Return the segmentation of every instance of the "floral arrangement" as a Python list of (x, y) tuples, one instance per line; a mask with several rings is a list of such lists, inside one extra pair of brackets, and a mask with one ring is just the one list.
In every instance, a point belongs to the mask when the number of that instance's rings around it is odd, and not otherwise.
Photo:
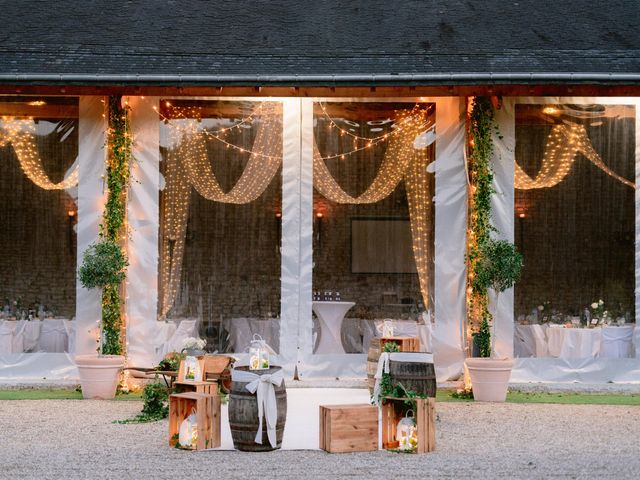
[(206, 339), (202, 339), (193, 337), (188, 337), (183, 341), (182, 350), (203, 350), (206, 345)]
[(596, 302), (594, 302), (590, 305), (591, 309), (592, 318), (597, 318), (605, 321), (610, 318), (609, 311), (605, 310), (604, 303), (602, 299), (601, 299)]

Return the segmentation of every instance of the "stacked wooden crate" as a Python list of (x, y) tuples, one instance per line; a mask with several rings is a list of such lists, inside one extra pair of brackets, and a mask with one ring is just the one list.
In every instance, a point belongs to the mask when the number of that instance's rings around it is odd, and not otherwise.
[(185, 361), (181, 362), (177, 379), (174, 385), (177, 392), (169, 396), (169, 443), (172, 447), (177, 445), (180, 426), (185, 419), (195, 412), (197, 427), (197, 439), (196, 444), (190, 447), (191, 450), (199, 450), (220, 447), (221, 443), (220, 433), (221, 429), (221, 417), (220, 413), (221, 403), (218, 380), (228, 368), (232, 360), (230, 357), (218, 355), (204, 355), (196, 358), (204, 380), (194, 381), (185, 378)]

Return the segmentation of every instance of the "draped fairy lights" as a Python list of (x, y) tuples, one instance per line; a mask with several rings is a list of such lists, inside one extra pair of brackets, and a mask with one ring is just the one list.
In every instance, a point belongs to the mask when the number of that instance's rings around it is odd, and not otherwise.
[(281, 112), (278, 105), (272, 105), (264, 111), (263, 122), (259, 124), (249, 160), (240, 178), (229, 193), (224, 193), (213, 172), (207, 153), (205, 134), (197, 133), (197, 125), (191, 124), (192, 133), (187, 135), (182, 143), (181, 156), (190, 182), (203, 197), (213, 201), (236, 204), (244, 204), (255, 200), (263, 193), (279, 169), (282, 161), (282, 127)]
[[(250, 157), (242, 174), (230, 192), (224, 192), (215, 176), (207, 152), (206, 140), (211, 138), (211, 132), (199, 129), (197, 120), (188, 120), (185, 126), (173, 132), (178, 136), (175, 147), (168, 150), (164, 207), (164, 231), (162, 247), (161, 286), (162, 290), (160, 311), (162, 318), (166, 316), (175, 303), (181, 276), (188, 217), (190, 195), (192, 186), (204, 197), (212, 201), (235, 204), (245, 204), (256, 200), (266, 189), (280, 168), (282, 159), (282, 110), (280, 104), (270, 104), (261, 108), (261, 121), (257, 123), (256, 135)], [(242, 152), (250, 152), (246, 148)]]
[(430, 283), (429, 266), (433, 263), (432, 240), (432, 219), (430, 179), (426, 168), (432, 156), (429, 148), (415, 148), (416, 138), (429, 128), (431, 119), (426, 110), (403, 111), (398, 114), (398, 126), (402, 133), (392, 137), (383, 158), (380, 169), (372, 183), (362, 195), (355, 198), (344, 191), (330, 173), (316, 145), (314, 146), (313, 172), (315, 189), (331, 201), (342, 204), (365, 204), (377, 202), (385, 198), (393, 192), (402, 179), (405, 183), (409, 208), (413, 250), (424, 306), (430, 306)]
[(537, 176), (532, 179), (515, 161), (515, 188), (523, 190), (553, 187), (561, 182), (569, 173), (579, 153), (581, 153), (597, 167), (610, 176), (631, 188), (635, 188), (635, 184), (617, 174), (607, 167), (598, 153), (594, 150), (584, 125), (572, 123), (568, 125), (555, 125), (549, 135), (545, 148), (542, 166)]
[(72, 167), (71, 171), (61, 182), (55, 183), (51, 181), (45, 171), (37, 149), (35, 137), (35, 122), (32, 120), (4, 119), (3, 124), (4, 133), (1, 134), (0, 141), (0, 146), (11, 144), (24, 174), (35, 184), (41, 188), (47, 190), (59, 190), (68, 189), (77, 186), (79, 170), (77, 163)]

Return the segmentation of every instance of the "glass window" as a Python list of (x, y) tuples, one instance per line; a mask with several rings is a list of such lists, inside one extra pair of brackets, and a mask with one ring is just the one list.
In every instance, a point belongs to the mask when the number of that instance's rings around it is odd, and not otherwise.
[(207, 341), (206, 351), (245, 352), (254, 334), (258, 334), (277, 352), (279, 348), (281, 196), (282, 188), (282, 105), (278, 102), (175, 100), (161, 100), (161, 172), (164, 178), (164, 188), (161, 193), (159, 315), (165, 322), (166, 335), (163, 353), (180, 350), (185, 337), (199, 337)]
[(75, 337), (76, 275), (76, 222), (78, 134), (78, 99), (61, 97), (0, 97), (0, 193), (2, 197), (0, 213), (0, 354), (42, 352), (55, 353), (74, 352)]
[(635, 107), (622, 105), (563, 104), (559, 105), (516, 105), (515, 243), (524, 256), (523, 274), (515, 289), (515, 355), (522, 357), (585, 358), (590, 357), (627, 357), (632, 355), (631, 342), (635, 317), (634, 299), (635, 281), (634, 267), (635, 223)]
[(314, 176), (313, 271), (314, 351), (318, 354), (367, 352), (372, 338), (383, 336), (385, 319), (396, 335), (419, 335), (418, 330), (433, 309), (433, 214), (434, 177), (428, 166), (435, 157), (435, 104), (407, 103), (314, 102)]

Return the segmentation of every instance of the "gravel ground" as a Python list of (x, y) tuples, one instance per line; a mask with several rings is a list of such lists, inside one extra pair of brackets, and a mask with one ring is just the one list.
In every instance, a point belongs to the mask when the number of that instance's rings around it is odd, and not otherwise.
[(437, 452), (423, 455), (410, 455), (381, 452), (331, 455), (320, 451), (279, 451), (260, 454), (229, 451), (183, 452), (167, 446), (167, 422), (126, 425), (111, 424), (112, 420), (127, 418), (139, 412), (142, 403), (135, 401), (124, 402), (48, 400), (44, 401), (0, 401), (0, 478), (93, 478), (189, 478), (238, 479), (423, 478), (638, 478), (640, 467), (640, 407), (573, 405), (451, 403), (438, 403)]

